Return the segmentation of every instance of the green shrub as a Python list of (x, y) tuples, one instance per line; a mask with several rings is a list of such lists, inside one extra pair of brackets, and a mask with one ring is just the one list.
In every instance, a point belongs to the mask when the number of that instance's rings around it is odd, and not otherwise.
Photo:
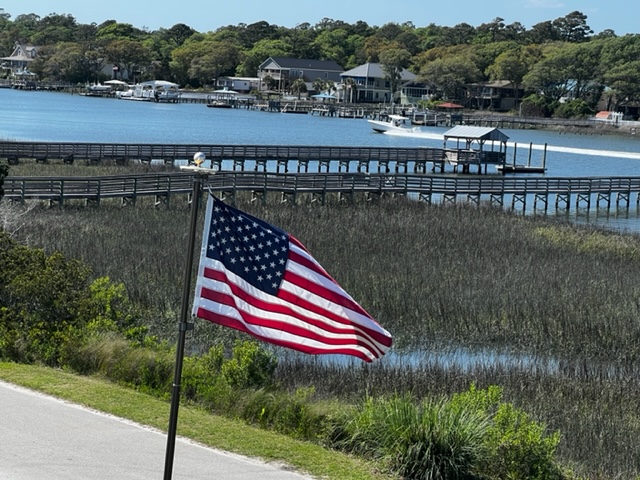
[(231, 387), (242, 389), (253, 388), (261, 388), (270, 386), (273, 382), (274, 373), (277, 366), (277, 360), (274, 354), (268, 352), (256, 342), (250, 341), (237, 341), (234, 346), (231, 358), (223, 363), (221, 372), (224, 377)]
[(486, 469), (498, 478), (507, 478), (515, 480), (561, 480), (563, 476), (555, 458), (556, 450), (560, 440), (560, 436), (558, 432), (547, 434), (545, 430), (545, 426), (532, 420), (527, 413), (517, 409), (510, 403), (504, 403), (499, 406), (493, 420), (493, 425), (486, 439), (487, 445), (491, 450), (490, 461)]
[(482, 440), (489, 426), (489, 418), (472, 408), (459, 408), (456, 404), (442, 400), (425, 399), (419, 403), (407, 395), (397, 395), (390, 398), (368, 398), (354, 410), (347, 413), (347, 418), (338, 437), (342, 437), (337, 446), (351, 452), (371, 458), (384, 460), (392, 471), (408, 479), (466, 479), (477, 478), (475, 474), (484, 459), (485, 448)]
[(472, 386), (468, 391), (441, 399), (428, 398), (418, 401), (405, 394), (389, 397), (367, 398), (359, 405), (343, 410), (340, 418), (335, 423), (331, 436), (332, 446), (366, 457), (384, 461), (392, 471), (407, 479), (470, 479), (559, 480), (564, 478), (555, 458), (560, 434), (547, 435), (544, 425), (535, 422), (524, 412), (502, 401), (502, 389), (493, 386), (481, 391)]
[(491, 423), (482, 440), (487, 450), (481, 472), (489, 478), (503, 478), (513, 480), (558, 480), (564, 477), (556, 460), (556, 452), (560, 439), (559, 432), (548, 434), (544, 425), (531, 419), (527, 413), (514, 407), (511, 403), (503, 402), (502, 389), (496, 386), (491, 386), (484, 390), (477, 390), (473, 384), (468, 391), (453, 396), (451, 403), (461, 409), (475, 410), (480, 414), (491, 418)]
[(98, 332), (121, 332), (128, 339), (143, 343), (148, 329), (138, 324), (137, 312), (127, 296), (124, 284), (111, 282), (110, 277), (99, 277), (88, 286), (88, 295), (79, 302), (78, 311), (79, 321), (86, 325), (85, 330), (87, 334)]
[(273, 389), (260, 389), (253, 391), (247, 391), (240, 402), (238, 416), (250, 423), (298, 438), (317, 441), (322, 441), (326, 436), (326, 414), (322, 413), (311, 400), (314, 393), (314, 388), (300, 388), (293, 394)]
[[(147, 330), (138, 325), (138, 315), (125, 293), (124, 285), (112, 283), (107, 276), (91, 281), (91, 269), (80, 261), (66, 259), (62, 253), (56, 252), (49, 255), (42, 250), (20, 245), (9, 237), (6, 233), (0, 232), (0, 306), (0, 330), (2, 337), (0, 344), (0, 357), (24, 362), (41, 362), (53, 366), (59, 366), (72, 359), (74, 350), (82, 346), (86, 338), (106, 332), (119, 332), (130, 338), (142, 343)], [(85, 368), (78, 364), (81, 371)]]
[(40, 361), (53, 366), (58, 365), (60, 351), (65, 342), (73, 336), (74, 330), (82, 329), (84, 325), (77, 317), (78, 302), (87, 294), (86, 287), (90, 272), (88, 268), (80, 262), (66, 259), (59, 251), (47, 256), (43, 250), (21, 246), (13, 241), (4, 233), (0, 232), (0, 303), (3, 307), (0, 320), (9, 340), (5, 342), (2, 355), (17, 361), (29, 362)]
[(524, 98), (521, 105), (522, 114), (525, 116), (529, 116), (550, 117), (559, 105), (559, 102), (543, 95), (533, 94)]
[(553, 117), (564, 118), (583, 118), (591, 116), (595, 113), (594, 109), (589, 106), (584, 100), (576, 99), (568, 102), (562, 103), (557, 107), (553, 113)]
[(225, 386), (220, 385), (225, 383), (221, 376), (222, 365), (224, 358), (224, 350), (222, 345), (217, 345), (210, 348), (208, 352), (199, 356), (188, 356), (184, 358), (181, 381), (183, 397), (187, 400), (202, 403), (211, 408), (220, 404), (221, 394), (230, 390)]

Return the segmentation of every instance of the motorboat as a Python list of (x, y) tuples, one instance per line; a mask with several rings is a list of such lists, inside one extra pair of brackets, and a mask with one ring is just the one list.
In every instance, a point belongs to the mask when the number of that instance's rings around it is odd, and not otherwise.
[(391, 114), (379, 120), (369, 119), (367, 120), (376, 134), (377, 133), (384, 133), (390, 131), (395, 131), (400, 130), (404, 131), (412, 129), (411, 128), (410, 118), (401, 115)]
[(150, 81), (144, 82), (135, 85), (128, 90), (121, 92), (117, 92), (116, 96), (121, 99), (144, 101), (167, 102), (177, 102), (181, 95), (178, 84), (162, 80), (154, 80)]
[(206, 106), (210, 108), (232, 108), (231, 104), (223, 100), (211, 100), (207, 102)]
[(86, 90), (89, 92), (108, 92), (112, 90), (112, 86), (98, 83), (95, 84), (91, 84), (86, 86)]

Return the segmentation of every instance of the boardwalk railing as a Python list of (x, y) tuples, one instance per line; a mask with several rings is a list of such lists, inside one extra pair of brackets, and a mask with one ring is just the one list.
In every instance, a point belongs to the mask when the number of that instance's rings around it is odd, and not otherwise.
[[(525, 210), (527, 205), (546, 210), (552, 205), (558, 209), (603, 207), (610, 208), (613, 200), (618, 208), (621, 204), (628, 208), (633, 196), (637, 206), (640, 201), (640, 177), (547, 178), (537, 177), (533, 178), (482, 176), (453, 177), (438, 175), (345, 173), (278, 173), (258, 172), (244, 173), (228, 171), (209, 175), (205, 183), (212, 190), (234, 201), (237, 192), (251, 192), (253, 200), (266, 202), (268, 194), (278, 194), (280, 201), (297, 202), (300, 196), (307, 194), (314, 200), (324, 204), (328, 195), (336, 195), (342, 199), (348, 199), (358, 192), (368, 198), (395, 195), (408, 196), (431, 203), (465, 201), (477, 204), (481, 202)], [(168, 205), (171, 197), (177, 195), (188, 197), (192, 190), (193, 173), (173, 173), (90, 177), (6, 177), (4, 184), (4, 199), (20, 203), (32, 199), (44, 200), (60, 205), (69, 200), (84, 200), (86, 204), (97, 204), (106, 199), (119, 199), (124, 204), (134, 204), (139, 197), (154, 197), (156, 205)]]
[(131, 161), (147, 162), (160, 161), (170, 164), (189, 162), (196, 152), (203, 152), (213, 168), (221, 169), (224, 162), (229, 162), (230, 168), (235, 171), (243, 171), (248, 169), (265, 172), (269, 170), (286, 173), (290, 171), (308, 172), (312, 161), (318, 172), (334, 170), (343, 171), (375, 171), (418, 172), (425, 171), (427, 162), (442, 164), (445, 159), (443, 149), (425, 147), (407, 148), (381, 147), (302, 146), (230, 145), (207, 145), (127, 144), (66, 143), (56, 142), (0, 142), (0, 159), (5, 159), (10, 164), (16, 164), (25, 159), (32, 159), (38, 162), (61, 161), (67, 163), (82, 161), (90, 163), (111, 162), (125, 164)]

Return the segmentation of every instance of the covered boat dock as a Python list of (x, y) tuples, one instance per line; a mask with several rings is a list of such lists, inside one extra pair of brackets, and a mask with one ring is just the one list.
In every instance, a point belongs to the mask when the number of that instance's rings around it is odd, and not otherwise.
[(496, 128), (490, 127), (481, 127), (458, 125), (444, 133), (444, 147), (445, 163), (453, 166), (455, 172), (461, 167), (463, 173), (469, 173), (471, 165), (478, 165), (478, 173), (482, 173), (483, 166), (486, 174), (488, 165), (495, 165), (500, 168), (505, 166), (506, 161), (508, 136)]

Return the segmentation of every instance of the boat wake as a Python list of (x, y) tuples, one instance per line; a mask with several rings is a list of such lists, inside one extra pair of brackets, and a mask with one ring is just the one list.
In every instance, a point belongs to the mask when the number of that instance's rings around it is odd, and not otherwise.
[[(561, 146), (546, 145), (547, 151), (582, 155), (623, 158), (640, 160), (640, 152), (632, 152), (605, 150), (577, 148)], [(420, 130), (420, 126), (415, 128), (402, 130), (396, 130), (385, 132), (385, 135), (401, 136), (415, 138), (444, 141), (443, 135)], [(531, 149), (536, 150), (545, 150), (545, 145), (535, 144), (531, 144)], [(517, 144), (514, 142), (508, 142), (508, 146), (513, 147)]]

